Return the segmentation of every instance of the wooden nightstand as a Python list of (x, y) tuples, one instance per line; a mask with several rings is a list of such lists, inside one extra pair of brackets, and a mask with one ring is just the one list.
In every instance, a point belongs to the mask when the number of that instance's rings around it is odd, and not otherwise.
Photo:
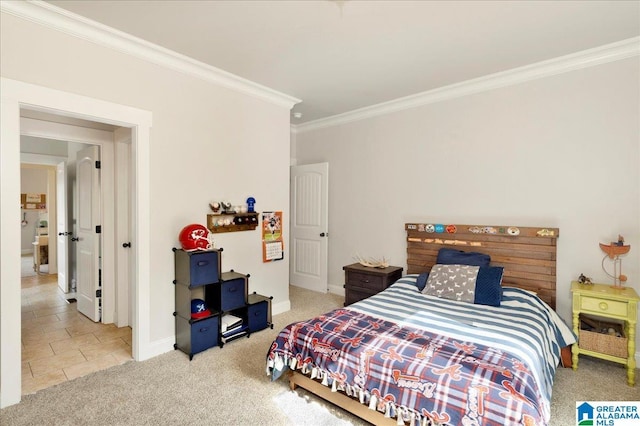
[(572, 311), (573, 315), (573, 331), (578, 336), (580, 331), (580, 314), (588, 314), (603, 318), (623, 321), (625, 335), (627, 339), (627, 358), (621, 357), (582, 348), (579, 343), (572, 346), (572, 364), (575, 371), (578, 366), (578, 355), (583, 354), (620, 363), (627, 366), (627, 381), (630, 386), (634, 386), (635, 380), (635, 336), (637, 317), (637, 304), (640, 299), (634, 289), (629, 287), (615, 288), (609, 285), (599, 284), (586, 285), (573, 281), (571, 288), (573, 299)]
[(385, 289), (402, 277), (403, 267), (389, 266), (385, 268), (380, 268), (366, 267), (358, 263), (342, 267), (345, 272), (345, 306), (371, 296)]

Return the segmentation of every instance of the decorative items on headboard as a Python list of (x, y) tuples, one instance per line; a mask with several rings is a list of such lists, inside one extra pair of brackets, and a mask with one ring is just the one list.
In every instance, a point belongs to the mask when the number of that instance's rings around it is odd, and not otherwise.
[(491, 257), (491, 265), (504, 267), (503, 285), (521, 288), (537, 293), (539, 297), (555, 309), (556, 291), (556, 244), (559, 233), (559, 228), (445, 224), (427, 223), (405, 223), (407, 234), (407, 274), (414, 274), (429, 271), (436, 261), (438, 251), (444, 247), (487, 254)]

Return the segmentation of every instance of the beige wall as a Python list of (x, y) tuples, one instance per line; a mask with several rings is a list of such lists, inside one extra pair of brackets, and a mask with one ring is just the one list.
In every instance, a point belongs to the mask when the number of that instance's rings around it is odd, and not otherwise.
[(404, 223), (417, 221), (449, 223), (559, 227), (557, 307), (562, 317), (570, 322), (570, 281), (582, 273), (600, 282), (610, 282), (601, 269), (602, 253), (597, 243), (615, 240), (620, 232), (633, 247), (623, 262), (623, 270), (630, 278), (629, 284), (640, 293), (640, 110), (639, 63), (637, 57), (512, 86), (316, 131), (300, 132), (296, 135), (296, 159), (298, 164), (330, 162), (330, 203), (329, 284), (341, 287), (344, 281), (342, 266), (353, 262), (353, 255), (385, 257), (393, 264), (406, 267)]
[[(173, 255), (171, 248), (178, 245), (177, 236), (182, 227), (190, 223), (206, 223), (209, 201), (226, 200), (239, 205), (250, 195), (257, 199), (257, 211), (282, 210), (288, 218), (289, 194), (289, 110), (276, 104), (221, 87), (65, 34), (4, 13), (1, 22), (0, 52), (1, 76), (149, 111), (154, 115), (150, 150), (151, 216), (147, 219), (151, 228), (151, 293), (149, 303), (152, 327), (150, 334), (152, 340), (170, 340), (174, 333)], [(224, 248), (222, 263), (225, 270), (231, 269), (251, 274), (249, 290), (274, 297), (274, 305), (288, 306), (288, 260), (263, 265), (259, 235), (257, 231), (222, 234), (216, 237), (216, 245)], [(288, 226), (283, 230), (288, 237)]]

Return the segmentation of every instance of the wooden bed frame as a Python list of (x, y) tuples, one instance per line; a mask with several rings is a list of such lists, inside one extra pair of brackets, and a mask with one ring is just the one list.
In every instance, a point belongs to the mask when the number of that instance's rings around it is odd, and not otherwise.
[[(468, 252), (477, 252), (491, 255), (491, 266), (504, 266), (503, 286), (522, 288), (534, 292), (555, 310), (556, 304), (556, 242), (559, 235), (559, 228), (474, 225), (440, 225), (435, 222), (429, 223), (405, 223), (407, 234), (407, 274), (417, 274), (429, 271), (436, 262), (438, 252), (442, 247), (452, 248)], [(330, 388), (298, 372), (289, 371), (290, 388), (294, 390), (299, 386), (316, 395), (369, 422), (378, 425), (397, 425), (397, 420), (384, 417), (383, 413), (370, 409), (359, 401), (340, 392), (332, 392)], [(570, 346), (562, 350), (563, 367), (571, 367), (571, 355)]]

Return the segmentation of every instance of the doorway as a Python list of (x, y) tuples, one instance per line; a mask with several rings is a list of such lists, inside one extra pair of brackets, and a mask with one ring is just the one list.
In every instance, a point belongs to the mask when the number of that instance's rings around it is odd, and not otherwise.
[[(72, 182), (82, 184), (83, 178), (74, 172), (83, 157), (83, 150), (91, 149), (97, 152), (98, 148), (94, 145), (40, 138), (22, 135), (21, 140), (21, 155), (29, 162), (21, 164), (21, 189), (22, 193), (45, 192), (47, 202), (39, 215), (48, 219), (49, 227), (34, 229), (36, 233), (44, 233), (49, 242), (44, 249), (54, 255), (46, 257), (43, 265), (35, 265), (36, 254), (23, 256), (21, 264), (22, 366), (22, 396), (54, 385), (132, 360), (132, 330), (128, 323), (123, 326), (102, 323), (99, 317), (88, 318), (80, 311), (75, 286), (82, 287), (83, 281), (76, 271), (76, 250), (79, 246), (75, 239), (79, 235), (77, 217), (81, 215), (78, 205), (80, 191), (76, 190)], [(25, 134), (32, 133), (35, 121), (41, 127), (61, 119), (23, 110), (21, 131)], [(75, 122), (73, 126), (101, 127), (95, 123)], [(106, 128), (105, 139), (109, 142), (113, 140), (113, 130)], [(28, 222), (22, 229), (23, 234), (34, 231)], [(79, 132), (67, 122), (65, 132)], [(94, 191), (96, 199), (102, 199), (101, 192), (97, 186)], [(25, 243), (32, 245), (27, 241), (23, 241), (21, 252), (25, 253)], [(128, 318), (127, 306), (123, 317)], [(53, 126), (49, 131), (53, 133), (57, 130)], [(59, 162), (57, 167), (49, 164)], [(90, 193), (84, 197), (93, 198)], [(67, 281), (72, 281), (70, 288)]]
[[(132, 306), (132, 350), (134, 359), (139, 360), (147, 359), (165, 351), (164, 347), (153, 347), (150, 337), (150, 318), (148, 301), (150, 296), (149, 269), (149, 226), (145, 218), (149, 217), (149, 135), (151, 124), (151, 113), (129, 107), (0, 77), (0, 90), (2, 106), (0, 110), (2, 125), (0, 129), (0, 180), (2, 184), (0, 215), (0, 309), (0, 408), (20, 402), (21, 391), (20, 365), (21, 361), (21, 315), (18, 309), (21, 296), (20, 281), (20, 250), (14, 242), (19, 240), (20, 214), (19, 204), (14, 201), (19, 197), (20, 156), (19, 147), (21, 128), (20, 110), (24, 107), (74, 119), (84, 119), (130, 129), (133, 157), (131, 163), (131, 238), (132, 248), (131, 259)], [(105, 244), (105, 250), (116, 252), (114, 237), (110, 244)]]
[[(66, 289), (75, 287), (78, 304), (84, 314), (93, 320), (125, 326), (129, 326), (130, 286), (129, 262), (115, 260), (120, 251), (127, 252), (121, 255), (126, 258), (130, 253), (116, 243), (130, 240), (130, 209), (131, 187), (128, 180), (130, 163), (131, 130), (119, 131), (118, 127), (90, 121), (71, 118), (23, 108), (20, 112), (21, 118), (21, 169), (28, 167), (45, 167), (49, 169), (47, 187), (47, 214), (49, 218), (49, 272), (58, 274), (60, 288)], [(120, 186), (115, 186), (116, 174), (119, 180), (127, 180)], [(127, 152), (116, 160), (115, 151)], [(66, 184), (58, 189), (58, 178)], [(64, 208), (58, 209), (58, 204), (65, 204)], [(66, 273), (70, 266), (73, 274)], [(80, 258), (72, 255), (81, 252)], [(67, 192), (72, 196), (67, 200)]]

